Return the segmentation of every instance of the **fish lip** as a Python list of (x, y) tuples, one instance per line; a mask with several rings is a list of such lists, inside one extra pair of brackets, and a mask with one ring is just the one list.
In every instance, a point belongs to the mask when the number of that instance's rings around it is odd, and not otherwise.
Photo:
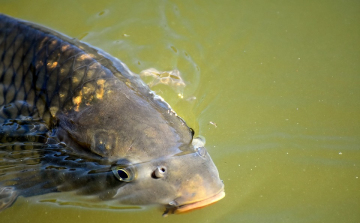
[(222, 189), (221, 191), (212, 196), (200, 201), (198, 201), (191, 203), (185, 204), (178, 206), (174, 212), (175, 214), (182, 213), (196, 209), (198, 209), (207, 206), (216, 202), (220, 200), (225, 197), (225, 191)]

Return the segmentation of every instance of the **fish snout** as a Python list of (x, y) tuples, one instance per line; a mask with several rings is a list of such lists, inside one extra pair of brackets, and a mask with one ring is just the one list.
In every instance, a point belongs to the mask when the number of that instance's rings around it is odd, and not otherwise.
[(223, 181), (214, 174), (212, 177), (204, 179), (205, 178), (201, 174), (197, 174), (192, 177), (184, 182), (180, 189), (180, 196), (175, 199), (169, 203), (169, 207), (171, 207), (174, 209), (173, 213), (180, 213), (188, 211), (195, 209), (201, 208), (214, 203), (220, 200), (225, 197), (224, 186)]

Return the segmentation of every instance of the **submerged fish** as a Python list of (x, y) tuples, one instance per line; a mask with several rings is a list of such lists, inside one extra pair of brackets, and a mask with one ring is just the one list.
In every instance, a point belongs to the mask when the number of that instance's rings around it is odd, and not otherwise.
[(163, 99), (150, 90), (137, 75), (133, 74), (123, 63), (100, 50), (46, 28), (0, 14), (0, 212), (13, 204), (18, 196), (30, 196), (53, 192), (73, 191), (77, 194), (97, 197), (101, 200), (117, 200), (123, 204), (143, 205), (148, 204), (159, 204), (166, 207), (165, 214), (190, 210), (216, 202), (225, 196), (223, 183), (220, 179), (217, 169), (200, 140), (193, 137), (194, 133)]

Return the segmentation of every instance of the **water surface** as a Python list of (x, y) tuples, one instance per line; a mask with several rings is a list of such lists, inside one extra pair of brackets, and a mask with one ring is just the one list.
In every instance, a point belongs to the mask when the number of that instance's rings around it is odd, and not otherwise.
[(195, 1), (44, 1), (12, 1), (0, 0), (0, 12), (16, 17), (39, 23), (100, 48), (123, 61), (135, 73), (153, 67), (161, 71), (178, 69), (186, 83), (186, 88), (176, 89), (166, 86), (154, 86), (153, 90), (166, 99), (177, 113), (199, 134), (206, 137), (208, 150), (217, 166), (225, 185), (226, 197), (214, 205), (187, 214), (161, 218), (161, 211), (151, 207), (112, 209), (107, 206), (86, 205), (63, 202), (67, 197), (51, 197), (21, 198), (10, 208), (0, 214), (0, 222), (50, 222), (98, 222), (166, 222), (264, 222), (360, 222), (360, 41), (360, 1), (329, 1), (225, 1), (211, 2), (203, 0)]

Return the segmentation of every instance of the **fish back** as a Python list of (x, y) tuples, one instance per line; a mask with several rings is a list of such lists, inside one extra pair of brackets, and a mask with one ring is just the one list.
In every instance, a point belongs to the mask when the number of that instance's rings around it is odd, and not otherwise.
[(99, 79), (104, 79), (113, 77), (112, 73), (109, 69), (104, 67), (99, 61), (104, 60), (95, 50), (91, 53), (86, 45), (57, 33), (41, 27), (8, 17), (4, 15), (0, 15), (0, 104), (1, 108), (0, 115), (0, 119), (13, 119), (20, 116), (33, 117), (40, 117), (49, 125), (50, 119), (56, 115), (59, 110), (68, 110), (73, 108), (78, 109), (84, 104), (89, 104), (101, 96), (103, 84)]

